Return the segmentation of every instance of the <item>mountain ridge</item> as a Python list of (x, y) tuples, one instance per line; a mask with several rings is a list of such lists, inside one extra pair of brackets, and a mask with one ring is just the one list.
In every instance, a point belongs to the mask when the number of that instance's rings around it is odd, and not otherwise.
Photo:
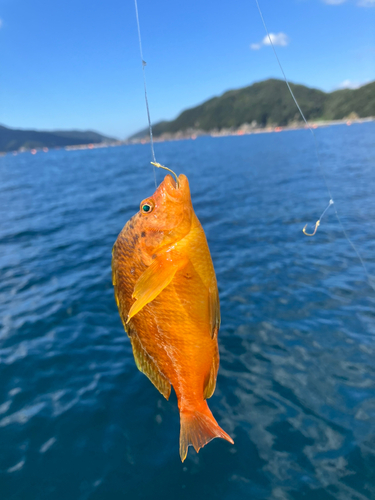
[[(284, 126), (301, 121), (302, 119), (284, 81), (277, 79), (268, 79), (239, 89), (229, 90), (218, 96), (213, 97), (194, 107), (184, 110), (173, 120), (164, 120), (153, 125), (153, 134), (156, 138), (168, 134), (174, 134), (197, 129), (204, 132), (233, 128), (237, 128), (244, 124), (254, 124), (260, 128), (268, 126)], [(330, 92), (326, 92), (299, 84), (289, 83), (307, 120), (338, 120), (343, 119), (350, 115), (360, 118), (375, 116), (375, 81), (354, 89), (342, 89)], [(131, 135), (129, 139), (139, 139), (147, 136), (148, 128)]]
[(117, 140), (89, 130), (87, 131), (70, 130), (42, 131), (23, 129), (17, 129), (6, 127), (0, 124), (0, 152), (17, 151), (21, 149), (36, 149), (46, 147), (51, 148), (58, 147), (75, 146), (83, 144), (95, 144), (115, 141)]

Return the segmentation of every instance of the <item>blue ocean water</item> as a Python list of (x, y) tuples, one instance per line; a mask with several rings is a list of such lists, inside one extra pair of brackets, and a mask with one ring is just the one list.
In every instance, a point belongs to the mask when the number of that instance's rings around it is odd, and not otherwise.
[[(308, 221), (310, 231), (330, 200), (315, 157), (311, 134), (304, 130), (279, 133), (220, 138), (211, 138), (156, 144), (156, 159), (189, 178), (195, 210), (206, 231), (218, 279), (223, 323), (219, 335), (221, 362), (216, 391), (209, 404), (220, 425), (234, 438), (235, 446), (216, 438), (197, 454), (190, 448), (187, 460), (182, 465), (178, 455), (179, 417), (174, 394), (168, 403), (135, 367), (129, 342), (118, 315), (111, 283), (111, 247), (124, 224), (139, 208), (140, 201), (155, 191), (148, 144), (83, 151), (56, 151), (0, 157), (0, 322), (0, 494), (2, 500), (31, 500), (204, 499), (375, 499), (375, 292), (370, 287), (357, 256), (340, 229), (332, 207), (328, 210), (315, 238), (304, 237), (301, 229)], [(375, 122), (358, 125), (327, 127), (316, 131), (326, 177), (345, 228), (367, 264), (369, 272), (375, 275)], [(158, 170), (158, 183), (164, 177)]]

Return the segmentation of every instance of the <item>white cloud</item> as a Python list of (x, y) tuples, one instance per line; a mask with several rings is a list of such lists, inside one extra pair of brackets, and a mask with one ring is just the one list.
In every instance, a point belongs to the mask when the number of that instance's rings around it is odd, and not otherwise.
[(357, 89), (362, 86), (369, 82), (366, 82), (358, 83), (360, 82), (354, 82), (348, 79), (347, 79), (338, 85), (338, 89)]
[(345, 2), (347, 0), (323, 0), (324, 3), (331, 5), (339, 5)]
[[(270, 37), (273, 44), (273, 45), (282, 46), (287, 46), (289, 43), (289, 39), (287, 35), (283, 33), (276, 34), (270, 33)], [(263, 44), (266, 45), (270, 45), (270, 41), (268, 37), (263, 38)]]
[[(356, 5), (362, 7), (375, 7), (375, 0), (357, 0)], [(332, 5), (340, 5), (346, 2), (348, 0), (322, 0), (325, 4)], [(354, 3), (353, 0), (352, 3)]]
[[(281, 32), (277, 34), (271, 33), (269, 35), (273, 45), (276, 46), (287, 46), (289, 43), (289, 37), (284, 33)], [(270, 41), (268, 36), (265, 36), (261, 42), (251, 44), (250, 47), (253, 50), (259, 50), (262, 46), (266, 46), (271, 45)]]

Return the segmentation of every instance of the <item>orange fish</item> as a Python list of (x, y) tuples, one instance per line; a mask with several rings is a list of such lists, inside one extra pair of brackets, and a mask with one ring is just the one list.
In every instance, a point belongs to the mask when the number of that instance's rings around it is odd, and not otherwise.
[(129, 220), (119, 235), (113, 248), (112, 271), (116, 300), (124, 327), (131, 341), (136, 365), (150, 380), (165, 398), (169, 398), (172, 384), (177, 396), (181, 422), (180, 433), (180, 458), (185, 461), (189, 445), (193, 445), (196, 451), (217, 436), (233, 443), (232, 438), (219, 427), (205, 400), (214, 394), (219, 363), (217, 336), (220, 324), (220, 306), (215, 272), (203, 228), (193, 210), (188, 180), (185, 175), (180, 175), (177, 182), (168, 174), (152, 196), (141, 202), (139, 212)]

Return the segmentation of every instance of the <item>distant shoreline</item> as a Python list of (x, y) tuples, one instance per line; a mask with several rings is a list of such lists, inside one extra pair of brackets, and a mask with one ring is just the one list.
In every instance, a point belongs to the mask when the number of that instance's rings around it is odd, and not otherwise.
[[(173, 134), (164, 134), (158, 137), (153, 137), (153, 141), (158, 143), (182, 140), (194, 140), (200, 137), (217, 137), (240, 136), (257, 134), (274, 133), (312, 128), (312, 129), (340, 125), (345, 125), (350, 126), (356, 124), (375, 121), (375, 117), (366, 117), (368, 118), (346, 119), (341, 120), (319, 121), (309, 122), (309, 127), (303, 123), (294, 124), (287, 126), (277, 126), (261, 127), (242, 126), (237, 128), (207, 131), (197, 130), (191, 130), (184, 132), (177, 132)], [(50, 150), (55, 150), (62, 149), (66, 151), (71, 151), (93, 149), (101, 149), (103, 148), (137, 144), (148, 144), (150, 141), (149, 135), (145, 137), (121, 141), (83, 144), (60, 147), (26, 148), (21, 148), (20, 150), (7, 152), (0, 152), (0, 156), (12, 155), (14, 156), (24, 153), (30, 153), (34, 155), (38, 153), (46, 153)]]
[[(299, 114), (284, 80), (271, 78), (237, 89), (229, 90), (218, 96), (213, 97), (193, 107), (183, 110), (174, 120), (163, 120), (153, 124), (154, 137), (160, 141), (187, 138), (200, 135), (222, 136), (274, 132), (285, 130), (303, 128), (305, 119), (314, 126), (323, 126), (375, 117), (375, 80), (356, 89), (344, 89), (328, 92), (298, 84), (290, 83), (290, 87), (303, 111), (304, 117)], [(131, 141), (143, 142), (148, 134), (148, 128), (144, 128), (127, 139)]]
[[(375, 121), (375, 117), (366, 117), (368, 118), (345, 119), (324, 121), (324, 120), (308, 122), (308, 125), (302, 122), (297, 123), (286, 126), (279, 126), (275, 125), (266, 127), (252, 127), (249, 125), (243, 125), (237, 128), (223, 129), (219, 131), (215, 129), (210, 131), (195, 130), (181, 131), (174, 133), (167, 133), (157, 137), (153, 137), (153, 142), (166, 142), (180, 140), (193, 140), (199, 137), (207, 136), (214, 137), (241, 136), (246, 135), (270, 133), (275, 133), (294, 130), (307, 129), (311, 128), (314, 129), (338, 125), (345, 125), (349, 126), (355, 124)], [(149, 136), (144, 136), (146, 137), (130, 139), (123, 142), (126, 144), (145, 144), (150, 142)]]
[(34, 155), (38, 153), (46, 153), (53, 149), (53, 151), (60, 150), (70, 151), (81, 150), (101, 149), (103, 148), (121, 146), (125, 144), (125, 141), (116, 141), (112, 142), (93, 143), (74, 145), (70, 145), (59, 147), (51, 147), (27, 148), (23, 147), (18, 150), (4, 152), (0, 152), (0, 157), (2, 156), (11, 155), (16, 156), (20, 154), (26, 153), (30, 153)]

